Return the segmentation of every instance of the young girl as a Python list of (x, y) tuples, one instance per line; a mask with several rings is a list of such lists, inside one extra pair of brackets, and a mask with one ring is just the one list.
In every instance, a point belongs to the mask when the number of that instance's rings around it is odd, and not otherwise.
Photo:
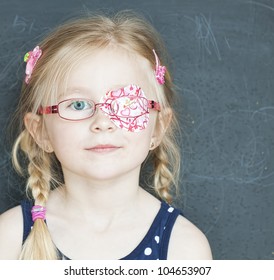
[[(21, 149), (27, 157), (27, 189), (30, 199), (23, 201), (21, 205), (6, 211), (0, 218), (0, 258), (5, 259), (193, 259), (211, 259), (210, 247), (204, 235), (176, 209), (170, 206), (173, 191), (172, 186), (177, 186), (180, 154), (173, 138), (176, 133), (176, 122), (172, 106), (174, 88), (166, 63), (164, 46), (158, 34), (149, 23), (132, 13), (122, 12), (112, 17), (102, 16), (91, 16), (68, 23), (58, 28), (25, 56), (26, 72), (18, 109), (18, 116), (21, 121), (20, 132), (13, 149), (13, 162), (17, 171), (24, 172), (26, 161), (19, 156)], [(142, 164), (147, 160), (153, 164), (154, 179), (151, 187), (154, 195), (140, 187), (139, 181)]]

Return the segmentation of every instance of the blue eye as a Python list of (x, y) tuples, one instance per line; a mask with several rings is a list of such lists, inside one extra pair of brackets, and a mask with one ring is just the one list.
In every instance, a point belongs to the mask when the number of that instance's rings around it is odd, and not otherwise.
[(58, 112), (61, 118), (68, 120), (80, 120), (85, 119), (91, 117), (94, 113), (96, 108), (95, 104), (92, 100), (84, 99), (68, 99), (63, 101), (58, 104)]
[(77, 101), (73, 101), (69, 106), (71, 109), (76, 110), (87, 110), (91, 108), (91, 104), (88, 102), (84, 100), (75, 100)]

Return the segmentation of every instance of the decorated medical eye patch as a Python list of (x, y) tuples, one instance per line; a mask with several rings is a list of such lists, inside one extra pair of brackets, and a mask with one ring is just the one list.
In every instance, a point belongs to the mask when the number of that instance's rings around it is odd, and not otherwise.
[[(154, 109), (159, 109), (159, 104), (153, 101), (149, 101), (146, 97), (142, 89), (135, 85), (131, 85), (115, 90), (109, 91), (106, 95), (101, 98), (100, 103), (103, 105), (99, 107), (111, 120), (116, 126), (122, 129), (133, 132), (137, 132), (142, 130), (146, 128), (148, 124), (149, 120), (149, 108)], [(154, 105), (157, 104), (158, 108)]]

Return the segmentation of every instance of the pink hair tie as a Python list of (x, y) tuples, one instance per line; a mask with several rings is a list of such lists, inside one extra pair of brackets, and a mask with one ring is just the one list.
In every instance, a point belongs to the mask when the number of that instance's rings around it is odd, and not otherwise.
[(34, 205), (32, 208), (31, 212), (32, 214), (32, 218), (33, 222), (38, 219), (42, 219), (45, 220), (46, 208), (42, 206), (38, 205)]
[(166, 68), (165, 66), (161, 66), (160, 63), (160, 61), (154, 49), (153, 50), (153, 54), (154, 52), (156, 62), (155, 75), (157, 80), (160, 85), (161, 83), (161, 85), (165, 83), (165, 79), (164, 75), (165, 77)]

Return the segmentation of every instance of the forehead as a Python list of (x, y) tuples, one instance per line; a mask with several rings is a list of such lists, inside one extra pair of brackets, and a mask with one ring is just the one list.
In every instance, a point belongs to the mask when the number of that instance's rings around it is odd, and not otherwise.
[(122, 48), (112, 48), (108, 47), (103, 49), (94, 51), (78, 61), (77, 65), (70, 72), (68, 79), (67, 92), (76, 91), (78, 90), (88, 92), (99, 96), (108, 91), (109, 90), (131, 84), (136, 84), (146, 91), (150, 91), (150, 87), (149, 78), (153, 70), (148, 60), (135, 53), (126, 50)]

